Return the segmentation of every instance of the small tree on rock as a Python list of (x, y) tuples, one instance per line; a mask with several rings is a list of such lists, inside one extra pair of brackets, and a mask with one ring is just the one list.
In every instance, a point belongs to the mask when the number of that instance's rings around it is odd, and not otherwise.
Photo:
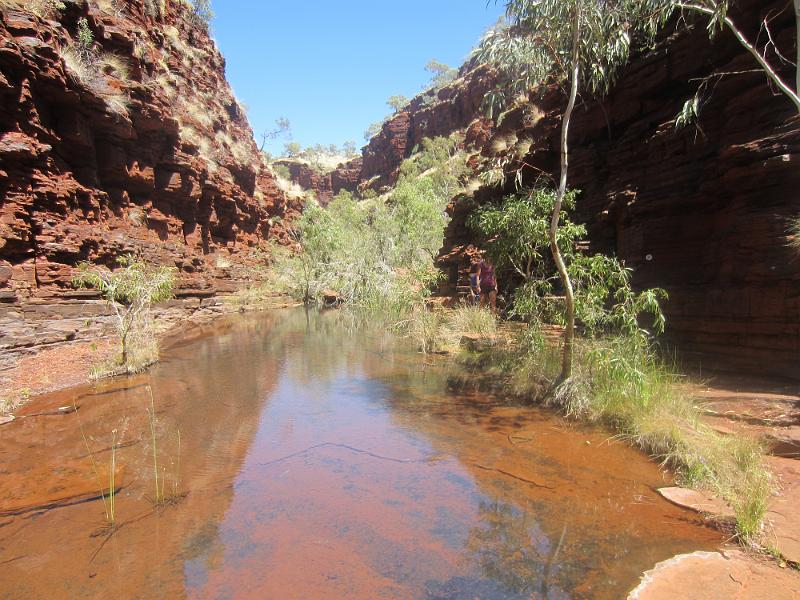
[(448, 65), (432, 59), (427, 64), (425, 68), (431, 75), (430, 87), (437, 89), (446, 85), (453, 81), (458, 76), (458, 70), (453, 68)]
[(215, 15), (211, 6), (211, 0), (192, 0), (192, 20), (200, 26), (207, 28), (212, 20), (213, 20)]
[(175, 283), (176, 271), (175, 267), (154, 267), (129, 255), (118, 258), (119, 268), (112, 271), (85, 262), (78, 265), (78, 272), (73, 279), (73, 284), (77, 287), (92, 287), (98, 289), (113, 310), (116, 317), (116, 326), (120, 342), (120, 354), (118, 365), (128, 372), (136, 372), (158, 359), (158, 351), (150, 331), (150, 310), (153, 304), (172, 298)]
[(408, 100), (405, 96), (401, 95), (392, 95), (387, 101), (387, 105), (392, 108), (395, 112), (399, 111), (408, 104)]
[(287, 157), (294, 158), (299, 156), (302, 152), (302, 147), (299, 142), (291, 141), (284, 144), (284, 152)]

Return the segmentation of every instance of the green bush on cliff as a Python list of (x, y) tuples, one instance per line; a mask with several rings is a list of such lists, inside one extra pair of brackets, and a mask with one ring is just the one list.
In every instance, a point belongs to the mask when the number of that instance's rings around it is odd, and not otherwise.
[(207, 28), (215, 16), (211, 4), (211, 0), (191, 0), (192, 9), (191, 16), (194, 23), (202, 27)]
[(109, 370), (113, 372), (120, 370), (131, 373), (140, 371), (150, 364), (158, 360), (158, 346), (154, 335), (151, 311), (152, 304), (172, 298), (176, 272), (175, 267), (154, 267), (129, 255), (118, 259), (119, 269), (109, 270), (84, 262), (79, 265), (72, 284), (78, 287), (92, 287), (98, 290), (113, 309), (120, 343), (120, 354)]
[(403, 164), (397, 185), (389, 195), (360, 200), (347, 191), (340, 192), (325, 209), (313, 201), (308, 203), (293, 231), (298, 245), (293, 251), (276, 250), (273, 261), (273, 273), (279, 288), (308, 303), (320, 302), (327, 290), (334, 291), (342, 302), (372, 311), (404, 312), (427, 293), (430, 286), (439, 276), (434, 260), (443, 242), (444, 229), (448, 221), (445, 209), (458, 184), (464, 161), (453, 151), (442, 152), (443, 142), (426, 143), (418, 155)]

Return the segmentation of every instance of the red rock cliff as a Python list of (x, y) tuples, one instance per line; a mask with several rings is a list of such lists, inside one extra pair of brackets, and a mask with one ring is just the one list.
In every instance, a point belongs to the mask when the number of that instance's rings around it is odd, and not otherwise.
[[(788, 99), (772, 91), (751, 56), (725, 31), (709, 42), (703, 21), (692, 30), (667, 29), (657, 49), (634, 57), (611, 94), (600, 103), (587, 97), (578, 106), (571, 129), (572, 165), (570, 173), (571, 187), (582, 190), (578, 203), (579, 218), (588, 224), (592, 248), (617, 255), (635, 270), (635, 285), (665, 287), (671, 296), (665, 307), (669, 341), (676, 345), (684, 359), (709, 367), (800, 377), (800, 259), (787, 245), (787, 220), (800, 214), (800, 154), (800, 121)], [(508, 158), (511, 148), (531, 148), (506, 164), (509, 174), (523, 161), (533, 167), (524, 169), (526, 182), (532, 184), (541, 173), (557, 174), (560, 117), (565, 101), (559, 91), (540, 94), (529, 104), (507, 115), (496, 132), (479, 118), (480, 99), (493, 83), (491, 75), (480, 68), (441, 93), (433, 103), (420, 98), (388, 122), (365, 150), (361, 186), (391, 183), (399, 165), (423, 136), (445, 135), (455, 130), (467, 130), (467, 143), (485, 144), (476, 163)], [(741, 0), (733, 5), (732, 18), (755, 40), (764, 17), (770, 14), (773, 39), (786, 56), (794, 56), (794, 15), (785, 1)], [(456, 198), (441, 263), (456, 284), (476, 235), (464, 226), (471, 204)], [(709, 82), (698, 126), (677, 130), (674, 121), (684, 102), (692, 96), (703, 79)], [(478, 202), (489, 202), (514, 189), (510, 184), (505, 190), (481, 188), (474, 196)]]
[[(39, 16), (28, 2), (20, 2), (20, 9), (2, 8), (0, 23), (0, 301), (19, 302), (70, 295), (71, 268), (82, 259), (112, 264), (119, 253), (136, 252), (155, 262), (179, 267), (182, 288), (214, 288), (231, 277), (230, 266), (238, 264), (269, 235), (271, 218), (288, 210), (269, 172), (262, 167), (246, 116), (225, 79), (225, 63), (203, 24), (192, 18), (191, 9), (182, 1), (135, 0), (122, 2), (88, 0), (80, 5), (66, 2), (66, 9)], [(95, 40), (88, 57), (81, 59), (77, 35), (79, 18), (85, 18)]]

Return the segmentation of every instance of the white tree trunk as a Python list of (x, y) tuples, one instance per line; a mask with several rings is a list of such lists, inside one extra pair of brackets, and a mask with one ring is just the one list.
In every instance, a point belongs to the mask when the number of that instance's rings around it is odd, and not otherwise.
[(795, 92), (800, 94), (800, 0), (794, 0), (794, 6), (796, 21), (796, 63), (795, 67), (796, 71), (796, 83)]
[(563, 348), (561, 373), (559, 379), (562, 383), (572, 376), (573, 351), (575, 328), (575, 309), (574, 292), (569, 275), (558, 245), (557, 236), (562, 206), (567, 190), (567, 181), (569, 162), (569, 155), (568, 136), (571, 117), (575, 106), (580, 76), (579, 50), (580, 36), (580, 11), (576, 9), (573, 31), (570, 85), (570, 94), (568, 104), (563, 115), (561, 135), (561, 169), (560, 182), (550, 224), (550, 240), (551, 250), (565, 293), (565, 310), (566, 324), (563, 336)]

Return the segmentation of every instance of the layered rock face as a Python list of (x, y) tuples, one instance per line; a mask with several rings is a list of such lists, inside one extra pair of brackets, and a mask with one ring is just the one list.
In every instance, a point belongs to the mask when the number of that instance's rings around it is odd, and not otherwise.
[(352, 191), (356, 190), (361, 180), (363, 158), (356, 157), (340, 165), (331, 172), (321, 172), (305, 162), (289, 159), (275, 160), (275, 166), (283, 166), (288, 169), (291, 181), (295, 182), (304, 190), (313, 190), (316, 200), (323, 206), (327, 205), (331, 198), (342, 190)]
[[(82, 259), (112, 265), (121, 253), (136, 253), (153, 262), (178, 266), (182, 291), (212, 292), (236, 275), (230, 266), (246, 263), (249, 253), (270, 235), (272, 218), (291, 210), (269, 172), (262, 165), (246, 116), (225, 80), (224, 60), (188, 4), (177, 0), (88, 0), (82, 3), (67, 2), (64, 11), (51, 8), (52, 3), (4, 1), (0, 21), (0, 295), (0, 301), (22, 305), (74, 296), (70, 282), (73, 266)], [(82, 17), (94, 37), (93, 44), (78, 40)]]
[[(800, 257), (788, 247), (787, 220), (800, 215), (799, 170), (800, 122), (790, 101), (772, 90), (752, 57), (725, 31), (709, 42), (704, 21), (698, 20), (693, 31), (667, 29), (657, 49), (634, 57), (611, 94), (600, 102), (586, 96), (577, 108), (572, 125), (570, 186), (582, 191), (578, 201), (578, 219), (588, 224), (592, 249), (615, 254), (633, 269), (636, 287), (664, 287), (671, 296), (664, 306), (668, 325), (667, 339), (678, 347), (682, 359), (700, 366), (800, 378)], [(424, 135), (445, 135), (459, 128), (467, 132), (467, 142), (483, 147), (473, 164), (505, 164), (507, 174), (522, 166), (526, 184), (533, 185), (543, 174), (558, 175), (560, 118), (566, 100), (557, 90), (543, 91), (526, 105), (508, 113), (496, 130), (479, 117), (479, 100), (492, 84), (491, 74), (478, 69), (453, 88), (450, 98), (432, 105), (416, 105), (392, 118), (365, 151), (360, 186), (392, 181), (400, 162)], [(794, 56), (795, 17), (785, 2), (742, 0), (733, 5), (732, 18), (753, 40), (768, 13), (773, 40), (786, 56)], [(455, 199), (441, 263), (456, 284), (477, 238), (465, 225), (473, 200)], [(704, 81), (705, 90), (698, 125), (676, 129), (675, 117)], [(512, 184), (503, 189), (479, 189), (474, 197), (477, 202), (491, 202), (514, 189)], [(791, 68), (784, 75), (792, 82)]]
[[(671, 296), (664, 306), (668, 324), (668, 339), (678, 347), (682, 358), (703, 367), (741, 370), (800, 378), (800, 258), (788, 245), (788, 221), (800, 214), (800, 168), (800, 119), (789, 100), (771, 89), (753, 58), (725, 31), (710, 43), (703, 22), (699, 21), (694, 31), (668, 37), (656, 51), (635, 59), (623, 73), (612, 94), (601, 103), (588, 103), (577, 110), (572, 126), (571, 187), (581, 190), (577, 217), (588, 225), (593, 249), (617, 254), (633, 270), (636, 287), (664, 287)], [(553, 173), (558, 163), (558, 126), (564, 98), (550, 93), (537, 108), (542, 120), (517, 132), (517, 137), (533, 140), (532, 151), (524, 158), (533, 168), (527, 171), (527, 181), (535, 180), (537, 167)], [(772, 13), (770, 24), (775, 42), (785, 53), (794, 50), (795, 16), (780, 2), (740, 1), (732, 18), (755, 40), (764, 17)], [(674, 121), (685, 101), (693, 96), (702, 81), (708, 81), (697, 125), (677, 130)]]

